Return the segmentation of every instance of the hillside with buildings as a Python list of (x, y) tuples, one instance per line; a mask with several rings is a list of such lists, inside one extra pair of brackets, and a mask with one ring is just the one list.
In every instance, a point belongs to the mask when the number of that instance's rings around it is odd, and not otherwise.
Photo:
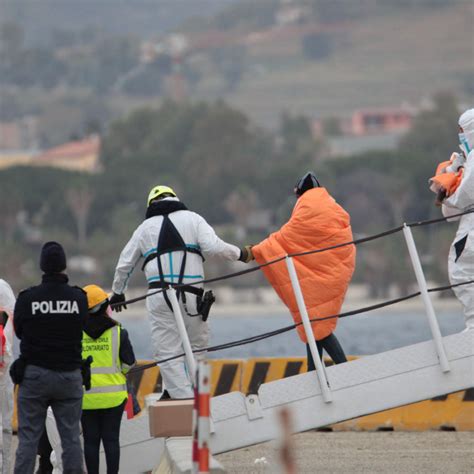
[[(474, 6), (468, 2), (443, 2), (443, 7), (429, 7), (426, 2), (398, 2), (399, 7), (379, 8), (374, 13), (352, 17), (348, 15), (325, 20), (309, 14), (306, 2), (282, 2), (275, 12), (275, 22), (258, 30), (246, 29), (239, 23), (237, 27), (211, 33), (207, 31), (183, 36), (181, 51), (177, 47), (176, 60), (191, 64), (202, 73), (196, 83), (188, 80), (186, 93), (191, 97), (213, 98), (224, 95), (228, 101), (245, 111), (259, 122), (270, 126), (275, 124), (282, 110), (313, 117), (350, 116), (355, 109), (370, 107), (397, 107), (408, 103), (418, 108), (422, 101), (438, 90), (452, 90), (466, 103), (472, 100), (474, 92), (474, 76), (472, 69), (474, 46), (461, 32), (471, 29)], [(183, 94), (183, 86), (174, 91), (175, 95)], [(203, 54), (215, 48), (211, 55)]]
[[(474, 15), (472, 3), (459, 0), (443, 2), (427, 1), (362, 0), (357, 9), (343, 1), (325, 2), (299, 0), (227, 1), (221, 3), (208, 0), (202, 11), (168, 8), (158, 0), (149, 9), (149, 16), (164, 15), (155, 30), (138, 26), (146, 2), (114, 2), (113, 14), (107, 2), (99, 2), (95, 22), (85, 2), (64, 2), (56, 15), (47, 15), (55, 3), (46, 1), (33, 29), (34, 5), (26, 2), (24, 11), (9, 5), (0, 28), (3, 41), (0, 53), (0, 95), (3, 103), (0, 112), (0, 148), (24, 155), (25, 150), (42, 150), (105, 130), (111, 121), (142, 105), (159, 106), (165, 99), (201, 101), (223, 99), (266, 128), (275, 128), (283, 112), (305, 116), (314, 121), (315, 135), (335, 136), (332, 154), (347, 154), (352, 142), (336, 137), (350, 134), (345, 126), (356, 115), (368, 109), (376, 114), (391, 113), (411, 114), (430, 105), (429, 98), (440, 90), (451, 91), (461, 103), (471, 103), (474, 96), (473, 45), (462, 32), (469, 31)], [(387, 130), (386, 140), (369, 138), (359, 151), (378, 145), (394, 148), (397, 133)], [(126, 18), (128, 14), (130, 23), (120, 30), (100, 26), (101, 19)], [(42, 40), (32, 46), (31, 36), (36, 30)], [(74, 25), (68, 13), (76, 12)]]

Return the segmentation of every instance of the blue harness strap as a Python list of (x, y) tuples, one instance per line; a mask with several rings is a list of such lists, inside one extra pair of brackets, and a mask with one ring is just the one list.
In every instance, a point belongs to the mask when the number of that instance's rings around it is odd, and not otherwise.
[[(175, 285), (183, 285), (183, 282), (188, 252), (198, 254), (204, 260), (200, 249), (196, 246), (187, 246), (182, 237), (167, 214), (163, 214), (163, 220), (158, 239), (156, 250), (148, 253), (142, 266), (142, 271), (151, 260), (156, 258), (159, 274), (159, 282), (154, 282), (155, 288), (157, 284), (164, 288)], [(163, 270), (162, 262), (160, 257), (164, 254), (169, 253), (171, 259), (171, 254), (178, 251), (183, 252), (183, 256), (177, 282), (167, 282)], [(177, 291), (177, 297), (182, 296), (183, 303), (186, 303), (185, 292), (202, 295), (203, 290), (187, 285), (180, 287)], [(171, 304), (165, 290), (163, 294), (168, 307), (172, 310)]]

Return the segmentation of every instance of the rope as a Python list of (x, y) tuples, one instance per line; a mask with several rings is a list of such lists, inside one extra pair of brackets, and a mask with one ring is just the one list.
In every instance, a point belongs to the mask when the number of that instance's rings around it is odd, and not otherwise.
[[(288, 254), (288, 257), (299, 257), (323, 252), (339, 248), (350, 245), (357, 245), (381, 238), (401, 231), (405, 225), (409, 227), (416, 227), (438, 223), (447, 221), (470, 213), (474, 213), (474, 208), (461, 213), (446, 217), (429, 220), (417, 221), (392, 228), (386, 231), (362, 238), (324, 248), (291, 254)], [(196, 281), (192, 285), (203, 284), (207, 284), (225, 280), (252, 273), (265, 267), (283, 261), (287, 257), (286, 255), (262, 264), (240, 271), (223, 275), (218, 277)], [(161, 289), (139, 296), (121, 303), (115, 303), (111, 305), (112, 308), (119, 306), (130, 304), (143, 300), (150, 296), (163, 292), (165, 289)], [(176, 284), (172, 287), (178, 289), (185, 284)]]
[(474, 208), (468, 210), (461, 213), (455, 214), (451, 216), (447, 217), (438, 218), (429, 220), (420, 221), (416, 221), (409, 224), (406, 224), (410, 227), (415, 227), (429, 225), (446, 221), (460, 217), (467, 214), (474, 213)]
[[(302, 322), (287, 326), (268, 332), (246, 338), (193, 351), (194, 354), (205, 352), (214, 352), (240, 346), (259, 341), (285, 333), (294, 329), (304, 324)], [(389, 306), (420, 296), (421, 292), (419, 291), (407, 295), (369, 306), (321, 318), (316, 318), (310, 319), (310, 322), (315, 322), (338, 318), (348, 317)], [(156, 366), (185, 356), (186, 354), (182, 353), (175, 356), (151, 363), (132, 368), (129, 373), (145, 370)], [(443, 291), (457, 287), (474, 283), (474, 279), (460, 283), (427, 289), (430, 293)]]

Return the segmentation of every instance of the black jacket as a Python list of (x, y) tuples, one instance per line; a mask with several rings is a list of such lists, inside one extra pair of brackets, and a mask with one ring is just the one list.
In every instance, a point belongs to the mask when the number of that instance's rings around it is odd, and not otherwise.
[(87, 314), (87, 298), (85, 293), (81, 288), (68, 285), (68, 277), (64, 274), (44, 274), (40, 285), (24, 290), (19, 294), (14, 311), (14, 327), (16, 335), (20, 340), (20, 351), (27, 364), (35, 365), (58, 371), (70, 371), (81, 367), (82, 355), (82, 332)]
[[(119, 323), (105, 314), (99, 313), (101, 314), (88, 314), (85, 321), (84, 332), (93, 339), (98, 339), (106, 331)], [(131, 367), (136, 361), (133, 349), (127, 331), (121, 326), (120, 337), (120, 342), (119, 357), (121, 362)]]

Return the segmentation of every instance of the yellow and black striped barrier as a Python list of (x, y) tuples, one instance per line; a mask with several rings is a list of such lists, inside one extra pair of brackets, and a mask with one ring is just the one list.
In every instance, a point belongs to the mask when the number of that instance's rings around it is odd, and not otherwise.
[[(273, 357), (237, 359), (209, 359), (212, 368), (211, 389), (212, 397), (235, 391), (240, 391), (246, 394), (256, 394), (261, 384), (306, 372), (307, 368), (306, 358), (296, 357), (277, 358)], [(140, 404), (144, 406), (144, 397), (149, 394), (162, 391), (162, 382), (159, 369), (155, 367), (144, 371), (133, 372), (128, 378), (134, 389)], [(146, 365), (153, 361), (139, 361), (138, 365)], [(332, 365), (332, 361), (328, 358), (325, 362), (327, 366)], [(349, 356), (350, 361), (356, 357)]]
[[(428, 400), (339, 423), (329, 427), (335, 431), (393, 430), (410, 431), (439, 430), (474, 431), (474, 387), (467, 390), (445, 395)], [(265, 358), (235, 359), (209, 359), (212, 368), (211, 383), (211, 392), (213, 397), (234, 391), (240, 391), (246, 394), (256, 394), (261, 384), (305, 372), (307, 368), (306, 358), (300, 357), (274, 358)], [(161, 391), (161, 378), (158, 367), (130, 374), (129, 380), (134, 388), (139, 402), (143, 408), (145, 402), (145, 396), (151, 393)], [(139, 365), (148, 363), (151, 361), (140, 361)], [(332, 361), (328, 359), (325, 365), (331, 365)], [(349, 356), (350, 360), (356, 358)]]

